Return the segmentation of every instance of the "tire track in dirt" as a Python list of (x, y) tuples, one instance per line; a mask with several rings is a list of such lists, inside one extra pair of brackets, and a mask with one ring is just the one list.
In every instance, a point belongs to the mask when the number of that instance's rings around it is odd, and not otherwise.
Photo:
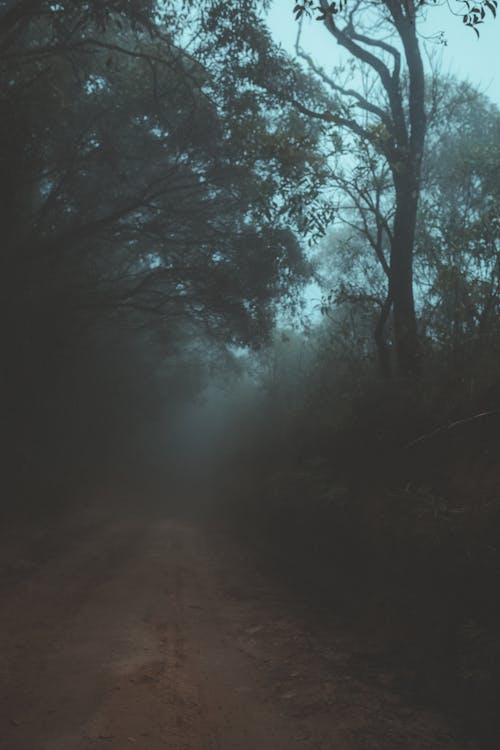
[(121, 750), (131, 747), (150, 750), (458, 750), (449, 728), (440, 718), (406, 704), (397, 694), (352, 672), (352, 655), (358, 646), (351, 635), (335, 631), (320, 637), (311, 632), (277, 585), (259, 575), (250, 561), (222, 537), (152, 511), (132, 512), (116, 509), (77, 516), (60, 529), (66, 542), (46, 551), (40, 564), (11, 586), (4, 587), (0, 625), (1, 662), (0, 747), (9, 750)]

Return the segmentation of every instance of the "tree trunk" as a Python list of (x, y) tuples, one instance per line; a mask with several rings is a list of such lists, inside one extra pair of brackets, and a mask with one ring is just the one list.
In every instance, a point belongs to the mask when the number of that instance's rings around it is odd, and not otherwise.
[(389, 292), (385, 301), (381, 309), (380, 315), (375, 328), (374, 336), (377, 349), (380, 372), (381, 376), (385, 379), (390, 379), (392, 375), (392, 369), (391, 354), (385, 334), (385, 328), (392, 306), (392, 298)]
[(405, 12), (400, 4), (391, 1), (387, 3), (404, 47), (409, 76), (408, 127), (399, 134), (396, 159), (392, 166), (396, 203), (391, 250), (389, 285), (393, 301), (396, 354), (399, 373), (401, 377), (417, 377), (421, 372), (422, 364), (413, 293), (413, 253), (420, 188), (421, 166), (426, 128), (425, 97), (425, 80), (416, 27), (415, 7), (408, 3)]
[[(413, 257), (416, 223), (420, 189), (421, 166), (426, 129), (425, 92), (425, 78), (416, 24), (421, 3), (415, 0), (381, 0), (388, 14), (383, 20), (392, 22), (404, 51), (405, 70), (402, 66), (402, 56), (398, 44), (394, 45), (386, 38), (368, 35), (355, 29), (353, 18), (356, 7), (343, 27), (338, 26), (337, 11), (325, 0), (319, 0), (323, 23), (338, 44), (345, 48), (364, 70), (370, 70), (378, 78), (386, 102), (381, 106), (381, 98), (376, 94), (374, 98), (341, 85), (324, 73), (309, 56), (297, 50), (299, 55), (340, 100), (350, 100), (349, 115), (334, 111), (319, 112), (294, 101), (301, 113), (344, 127), (357, 137), (372, 144), (375, 150), (383, 153), (391, 170), (395, 194), (395, 215), (390, 239), (391, 251), (389, 269), (384, 269), (388, 277), (388, 300), (392, 300), (397, 371), (402, 378), (418, 377), (422, 368), (413, 293)], [(382, 372), (387, 376), (390, 372), (390, 355), (383, 335), (390, 306), (390, 301), (384, 305), (374, 334)], [(362, 118), (351, 114), (357, 107), (364, 111)], [(366, 125), (367, 115), (373, 118), (375, 125)], [(362, 192), (362, 203), (366, 196)]]
[(406, 178), (399, 180), (396, 189), (396, 210), (394, 222), (394, 232), (391, 250), (389, 283), (391, 296), (393, 301), (393, 314), (396, 356), (398, 371), (401, 377), (415, 377), (421, 373), (421, 359), (413, 290), (413, 251), (418, 203), (418, 179), (414, 175), (412, 179)]

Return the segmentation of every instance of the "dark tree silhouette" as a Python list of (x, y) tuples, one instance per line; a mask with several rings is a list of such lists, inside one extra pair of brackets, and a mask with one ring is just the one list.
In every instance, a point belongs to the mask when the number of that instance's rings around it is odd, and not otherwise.
[(405, 377), (418, 375), (421, 365), (413, 289), (413, 258), (415, 231), (420, 190), (421, 167), (426, 129), (425, 79), (417, 28), (419, 5), (388, 0), (377, 5), (370, 16), (370, 31), (365, 28), (368, 21), (364, 2), (352, 3), (345, 19), (332, 13), (326, 0), (321, 0), (322, 20), (333, 41), (346, 51), (370, 81), (367, 91), (344, 83), (327, 74), (297, 45), (298, 55), (331, 95), (331, 106), (321, 108), (295, 97), (295, 106), (303, 114), (346, 130), (358, 141), (369, 143), (386, 161), (392, 178), (395, 200), (395, 208), (391, 227), (380, 225), (380, 232), (387, 235), (390, 248), (389, 257), (384, 257), (382, 243), (378, 242), (375, 248), (388, 279), (387, 298), (382, 306), (377, 338), (382, 341), (382, 332), (391, 310), (393, 310), (395, 341), (399, 374)]
[[(293, 230), (297, 223), (281, 210), (309, 162), (303, 139), (314, 140), (314, 128), (300, 130), (305, 137), (290, 151), (288, 163), (271, 147), (277, 128), (256, 92), (219, 87), (220, 71), (209, 32), (200, 27), (200, 44), (215, 55), (194, 55), (182, 47), (183, 18), (157, 18), (149, 4), (49, 3), (15, 3), (0, 20), (0, 100), (1, 164), (5, 199), (1, 206), (2, 231), (0, 308), (3, 349), (1, 372), (2, 404), (13, 439), (22, 453), (33, 421), (49, 420), (51, 393), (62, 388), (72, 352), (89, 333), (113, 325), (157, 334), (166, 354), (175, 350), (180, 338), (206, 337), (223, 349), (229, 345), (256, 345), (265, 340), (272, 326), (278, 298), (285, 294), (292, 304), (295, 290), (307, 274), (307, 264)], [(293, 135), (299, 119), (290, 107), (280, 120), (280, 136)]]

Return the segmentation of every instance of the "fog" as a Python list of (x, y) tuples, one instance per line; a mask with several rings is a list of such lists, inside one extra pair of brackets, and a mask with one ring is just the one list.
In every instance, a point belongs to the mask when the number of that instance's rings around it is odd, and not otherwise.
[[(0, 250), (2, 468), (0, 590), (5, 596), (5, 703), (0, 718), (10, 749), (82, 750), (103, 740), (120, 750), (130, 741), (178, 750), (235, 750), (349, 747), (399, 750), (420, 747), (491, 750), (500, 731), (496, 700), (500, 686), (498, 579), (500, 514), (500, 114), (496, 84), (496, 0), (458, 4), (460, 11), (426, 2), (273, 3), (243, 2), (19, 2), (0, 3), (2, 240)], [(450, 45), (437, 48), (435, 37), (444, 27)], [(301, 23), (301, 45), (292, 44)]]

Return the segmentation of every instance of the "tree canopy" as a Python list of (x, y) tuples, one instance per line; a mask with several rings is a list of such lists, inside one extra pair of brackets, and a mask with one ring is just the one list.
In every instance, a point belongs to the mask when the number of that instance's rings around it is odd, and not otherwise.
[[(314, 149), (318, 128), (303, 122), (292, 106), (274, 111), (260, 89), (227, 74), (218, 40), (225, 33), (216, 15), (209, 23), (197, 16), (196, 51), (185, 40), (185, 19), (160, 13), (148, 3), (83, 4), (15, 3), (1, 18), (0, 77), (3, 94), (0, 104), (1, 164), (6, 196), (1, 207), (3, 232), (1, 294), (3, 355), (1, 379), (10, 419), (22, 426), (19, 408), (28, 420), (38, 404), (49, 404), (48, 392), (60, 387), (65, 364), (80, 340), (96, 331), (127, 328), (158, 337), (165, 356), (178, 351), (178, 340), (207, 340), (224, 352), (228, 346), (259, 346), (269, 334), (280, 303), (298, 304), (297, 290), (310, 271), (297, 237), (303, 220), (298, 207), (313, 197), (318, 186), (320, 157)], [(268, 35), (263, 37), (269, 61), (280, 55)], [(248, 66), (246, 46), (234, 53), (241, 70)]]

